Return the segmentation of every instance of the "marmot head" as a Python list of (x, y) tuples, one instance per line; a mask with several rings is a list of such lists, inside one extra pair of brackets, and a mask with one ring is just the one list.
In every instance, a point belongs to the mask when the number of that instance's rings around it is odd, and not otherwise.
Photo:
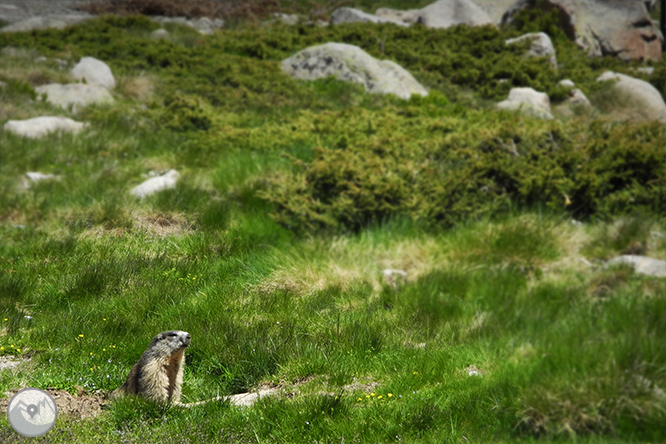
[(189, 333), (185, 331), (175, 330), (167, 331), (160, 333), (153, 338), (149, 347), (148, 350), (159, 354), (170, 355), (188, 346), (191, 342), (191, 337)]

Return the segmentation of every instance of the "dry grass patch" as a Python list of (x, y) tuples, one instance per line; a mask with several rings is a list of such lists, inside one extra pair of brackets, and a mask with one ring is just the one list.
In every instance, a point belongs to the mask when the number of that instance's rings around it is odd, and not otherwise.
[(137, 76), (131, 76), (121, 77), (118, 81), (117, 90), (126, 97), (142, 102), (149, 102), (153, 99), (155, 92), (155, 79), (151, 76), (145, 74), (141, 74)]
[(292, 252), (276, 251), (276, 263), (281, 264), (259, 288), (263, 292), (270, 292), (276, 290), (284, 290), (303, 295), (310, 294), (335, 285), (345, 291), (353, 282), (363, 281), (370, 283), (375, 291), (379, 291), (387, 283), (382, 272), (385, 269), (397, 269), (407, 272), (407, 281), (412, 281), (446, 263), (441, 244), (433, 237), (423, 237), (415, 239), (400, 239), (384, 241), (374, 241), (370, 239), (352, 239), (341, 237), (329, 242), (311, 241), (305, 248), (319, 257), (318, 261), (309, 260), (313, 255), (305, 253), (296, 255)]

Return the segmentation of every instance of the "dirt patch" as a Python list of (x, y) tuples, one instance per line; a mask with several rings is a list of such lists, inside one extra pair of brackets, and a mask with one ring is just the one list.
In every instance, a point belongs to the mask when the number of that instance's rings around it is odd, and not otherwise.
[[(79, 394), (75, 396), (64, 390), (59, 390), (51, 388), (44, 389), (54, 398), (57, 407), (58, 415), (64, 415), (71, 416), (75, 418), (93, 418), (102, 413), (102, 406), (106, 404), (103, 394), (98, 392), (88, 393), (81, 390)], [(12, 397), (19, 389), (5, 391), (6, 398), (0, 399), (0, 411), (7, 411), (8, 404)]]
[(5, 370), (14, 370), (18, 368), (22, 364), (29, 361), (29, 358), (24, 359), (16, 357), (12, 355), (7, 356), (0, 356), (0, 371)]

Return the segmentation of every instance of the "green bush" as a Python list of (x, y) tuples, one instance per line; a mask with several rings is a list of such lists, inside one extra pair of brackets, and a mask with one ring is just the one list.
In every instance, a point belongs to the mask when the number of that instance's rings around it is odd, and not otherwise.
[(328, 137), (328, 144), (317, 148), (311, 161), (296, 160), (292, 171), (277, 173), (262, 193), (263, 198), (275, 205), (275, 217), (280, 223), (297, 231), (322, 229), (355, 230), (393, 217), (406, 216), (432, 226), (451, 226), (466, 219), (500, 213), (513, 208), (547, 207), (557, 211), (565, 211), (577, 218), (607, 218), (640, 210), (650, 214), (663, 214), (666, 207), (666, 167), (664, 163), (664, 127), (654, 124), (627, 126), (604, 123), (564, 125), (556, 122), (548, 124), (526, 120), (516, 123), (514, 114), (470, 112), (457, 117), (455, 107), (448, 106), (446, 117), (427, 117), (431, 112), (407, 106), (373, 114), (374, 118), (361, 112), (336, 113), (319, 119), (316, 128), (324, 134), (331, 130), (338, 138)]

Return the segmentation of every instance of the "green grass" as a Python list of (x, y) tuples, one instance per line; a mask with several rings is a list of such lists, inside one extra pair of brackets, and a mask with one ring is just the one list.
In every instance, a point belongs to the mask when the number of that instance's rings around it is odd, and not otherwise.
[[(89, 51), (109, 60), (121, 79), (116, 105), (83, 110), (76, 118), (91, 124), (78, 136), (52, 135), (35, 142), (0, 131), (0, 348), (0, 355), (26, 358), (19, 371), (0, 370), (0, 393), (26, 386), (106, 394), (119, 386), (156, 332), (173, 329), (190, 331), (193, 341), (186, 354), (183, 402), (193, 402), (270, 386), (279, 392), (244, 410), (220, 401), (184, 410), (131, 398), (106, 403), (100, 415), (89, 420), (61, 413), (55, 429), (35, 442), (513, 442), (660, 442), (666, 439), (666, 335), (664, 325), (666, 282), (622, 268), (603, 269), (600, 261), (638, 249), (654, 257), (666, 259), (665, 225), (658, 204), (664, 176), (655, 159), (663, 153), (663, 127), (593, 120), (584, 115), (563, 123), (523, 119), (488, 109), (486, 100), (498, 92), (492, 80), (472, 88), (448, 78), (447, 67), (425, 63), (431, 55), (418, 53), (410, 66), (434, 91), (429, 98), (402, 102), (390, 97), (375, 97), (336, 81), (296, 83), (278, 73), (274, 62), (298, 45), (342, 35), (354, 43), (367, 40), (354, 26), (335, 30), (240, 27), (197, 42), (182, 28), (170, 42), (151, 42), (146, 35), (154, 26), (144, 18), (108, 19), (68, 29), (2, 37), (4, 43), (35, 47), (50, 57), (75, 57)], [(338, 230), (291, 229), (270, 193), (306, 170), (315, 168), (324, 177), (334, 158), (353, 159), (360, 177), (378, 178), (364, 167), (405, 172), (399, 193), (415, 191), (415, 164), (430, 178), (451, 177), (464, 167), (489, 172), (506, 190), (503, 211), (463, 212), (478, 190), (469, 186), (459, 207), (435, 180), (424, 202), (448, 224), (431, 223), (427, 215), (396, 211)], [(29, 99), (40, 78), (65, 79), (68, 74), (49, 61), (40, 76), (18, 80), (33, 67), (21, 52), (0, 63), (0, 77), (13, 83), (2, 94), (4, 119), (66, 113)], [(128, 192), (150, 174), (173, 168), (182, 173), (177, 187), (139, 201)], [(394, 58), (405, 57), (411, 40), (428, 38), (427, 30), (370, 29), (402, 36)], [(585, 82), (604, 66), (577, 56), (571, 58)], [(20, 181), (27, 170), (56, 174), (59, 180), (26, 186)], [(405, 270), (406, 282), (394, 287), (382, 277), (386, 268)], [(0, 442), (21, 442), (4, 417), (0, 417)], [(553, 86), (556, 75), (546, 71), (529, 80)], [(496, 30), (482, 29), (488, 45), (503, 37)], [(373, 180), (360, 187), (373, 205)], [(101, 43), (84, 38), (98, 26)], [(461, 41), (474, 34), (461, 27), (455, 37)], [(570, 223), (578, 213), (587, 217), (584, 226)], [(180, 57), (188, 64), (161, 66)], [(266, 75), (255, 85), (250, 84), (259, 71)], [(223, 51), (225, 57), (210, 58), (211, 51)]]

